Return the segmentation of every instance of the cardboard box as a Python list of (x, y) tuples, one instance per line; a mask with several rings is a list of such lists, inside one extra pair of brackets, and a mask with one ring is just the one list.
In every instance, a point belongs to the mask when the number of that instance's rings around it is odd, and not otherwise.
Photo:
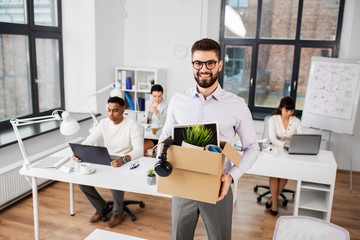
[(221, 183), (220, 178), (224, 172), (225, 156), (237, 166), (239, 166), (241, 155), (231, 144), (225, 142), (221, 142), (222, 153), (211, 152), (202, 150), (181, 147), (174, 145), (170, 146), (167, 152), (167, 160), (172, 164), (173, 170), (171, 174), (167, 177), (159, 177), (158, 184), (158, 192), (180, 197), (206, 202), (215, 204), (219, 195), (220, 187)]

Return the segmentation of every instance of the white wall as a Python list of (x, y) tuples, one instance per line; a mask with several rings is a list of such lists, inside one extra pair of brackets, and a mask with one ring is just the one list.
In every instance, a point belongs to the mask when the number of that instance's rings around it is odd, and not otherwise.
[[(344, 12), (344, 16), (340, 47), (339, 58), (345, 59), (360, 60), (360, 29), (359, 25), (360, 21), (360, 1), (356, 0), (346, 0)], [(341, 134), (332, 134), (331, 137), (330, 148), (333, 152), (338, 164), (338, 168), (343, 169), (350, 169), (350, 165), (352, 161), (352, 170), (356, 171), (360, 171), (360, 150), (358, 146), (360, 146), (360, 136), (352, 136)], [(357, 110), (359, 113), (360, 109)]]
[[(67, 110), (73, 112), (88, 112), (84, 101), (84, 97), (89, 94), (96, 91), (97, 87), (96, 75), (95, 40), (95, 4), (94, 0), (62, 0), (63, 37), (64, 74), (65, 88), (65, 101)], [(95, 98), (91, 105), (95, 105)]]
[[(166, 96), (169, 100), (176, 92), (180, 92), (190, 87), (194, 86), (194, 79), (192, 75), (190, 52), (191, 47), (194, 42), (204, 37), (211, 37), (218, 41), (219, 37), (220, 1), (210, 0), (196, 0), (192, 1), (186, 0), (156, 0), (152, 1), (136, 0), (126, 1), (125, 8), (126, 14), (124, 35), (125, 37), (124, 65), (129, 66), (152, 67), (165, 68), (167, 71), (167, 83)], [(173, 49), (176, 44), (184, 44), (188, 49), (188, 55), (183, 59), (176, 59), (173, 55)], [(210, 21), (206, 23), (206, 18)]]

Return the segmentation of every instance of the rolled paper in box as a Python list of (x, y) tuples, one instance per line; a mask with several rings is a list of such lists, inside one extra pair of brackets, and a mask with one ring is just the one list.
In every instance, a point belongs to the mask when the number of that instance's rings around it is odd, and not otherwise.
[(212, 144), (209, 144), (205, 146), (205, 150), (208, 151), (220, 153), (222, 152), (222, 149), (221, 148), (217, 146)]

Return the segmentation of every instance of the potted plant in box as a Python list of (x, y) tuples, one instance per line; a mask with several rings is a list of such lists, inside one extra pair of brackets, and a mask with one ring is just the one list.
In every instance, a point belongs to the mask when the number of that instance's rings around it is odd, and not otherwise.
[(195, 148), (202, 149), (211, 141), (215, 133), (211, 130), (212, 129), (207, 128), (203, 125), (196, 124), (195, 126), (185, 128), (185, 132), (184, 141), (182, 142), (182, 146), (185, 147)]
[(156, 184), (156, 175), (154, 169), (149, 169), (147, 172), (147, 184), (152, 185)]

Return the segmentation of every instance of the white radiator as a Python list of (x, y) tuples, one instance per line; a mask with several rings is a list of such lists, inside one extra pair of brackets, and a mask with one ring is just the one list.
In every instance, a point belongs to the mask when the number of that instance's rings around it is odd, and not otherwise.
[[(22, 165), (22, 161), (16, 162), (10, 165), (0, 169), (0, 210), (6, 207), (24, 197), (31, 194), (31, 184), (27, 182), (25, 176), (19, 174), (19, 170), (21, 169)], [(29, 157), (29, 162), (33, 163), (42, 158), (60, 150), (66, 147), (68, 147), (68, 143), (65, 143), (58, 146), (51, 148)], [(52, 182), (45, 179), (37, 178), (37, 186), (41, 187), (46, 185)], [(70, 141), (76, 143), (80, 142), (85, 138), (79, 137)]]
[[(16, 201), (26, 196), (31, 193), (31, 186), (27, 181), (25, 177), (19, 174), (20, 166), (2, 173), (1, 175), (0, 173), (0, 193), (1, 191), (0, 200), (0, 209), (2, 209), (6, 207)], [(37, 179), (38, 186), (39, 185), (44, 183), (48, 180), (41, 179)]]

